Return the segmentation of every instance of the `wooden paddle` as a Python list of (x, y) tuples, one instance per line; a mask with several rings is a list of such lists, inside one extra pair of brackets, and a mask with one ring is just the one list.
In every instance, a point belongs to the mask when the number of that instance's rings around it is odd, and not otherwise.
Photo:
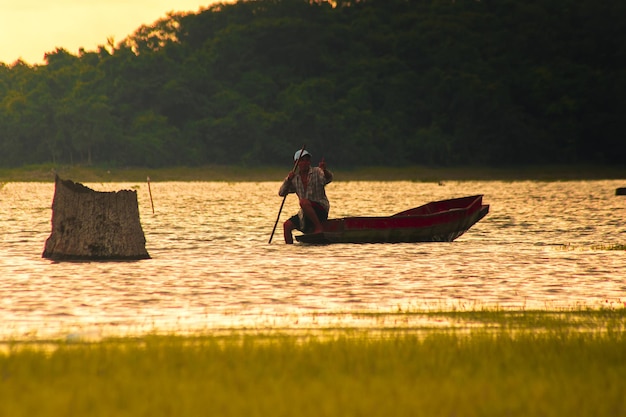
[[(279, 219), (288, 193), (283, 197), (283, 199), (279, 209), (276, 221), (273, 228), (271, 235), (269, 239), (268, 244), (271, 244)], [(295, 174), (296, 168), (297, 170), (298, 165), (306, 146), (306, 144), (304, 144), (301, 150), (297, 160), (295, 161), (294, 166), (292, 170)]]

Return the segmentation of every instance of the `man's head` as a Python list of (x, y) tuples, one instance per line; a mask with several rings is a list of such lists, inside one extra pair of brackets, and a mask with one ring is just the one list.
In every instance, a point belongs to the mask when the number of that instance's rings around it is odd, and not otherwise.
[[(299, 158), (302, 159), (308, 158), (309, 162), (311, 158), (311, 154), (308, 151), (304, 150), (298, 150), (294, 155), (294, 163), (296, 160), (297, 162)], [(300, 155), (302, 152), (302, 157), (300, 157)]]

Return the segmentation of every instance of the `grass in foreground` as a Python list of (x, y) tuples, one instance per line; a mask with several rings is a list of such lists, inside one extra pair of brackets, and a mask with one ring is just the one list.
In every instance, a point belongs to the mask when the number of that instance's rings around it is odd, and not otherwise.
[[(328, 333), (291, 334), (279, 331), (254, 334), (236, 331), (228, 335), (172, 336), (109, 339), (98, 343), (9, 344), (7, 352), (0, 355), (0, 415), (19, 416), (302, 416), (610, 416), (626, 415), (626, 339), (624, 310), (604, 312), (582, 312), (570, 316), (534, 313), (526, 320), (523, 313), (508, 316), (493, 312), (477, 312), (473, 319), (483, 325), (473, 329), (413, 331), (407, 329), (374, 333), (368, 330), (334, 330)], [(515, 323), (509, 327), (507, 317), (513, 317)]]

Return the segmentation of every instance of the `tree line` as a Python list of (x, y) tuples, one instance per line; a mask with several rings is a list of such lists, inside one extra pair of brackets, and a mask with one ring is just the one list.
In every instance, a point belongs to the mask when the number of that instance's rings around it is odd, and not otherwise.
[(44, 64), (31, 66), (21, 61), (0, 65), (0, 166), (48, 163), (151, 167), (214, 164), (269, 165), (284, 164), (304, 142), (314, 155), (324, 156), (335, 166), (426, 164), (430, 165), (623, 164), (626, 147), (621, 120), (626, 111), (626, 2), (585, 0), (307, 0), (241, 0), (236, 3), (215, 4), (196, 13), (172, 13), (149, 25), (145, 25), (117, 44), (110, 38), (94, 51), (79, 50), (76, 56), (61, 47), (46, 54)]

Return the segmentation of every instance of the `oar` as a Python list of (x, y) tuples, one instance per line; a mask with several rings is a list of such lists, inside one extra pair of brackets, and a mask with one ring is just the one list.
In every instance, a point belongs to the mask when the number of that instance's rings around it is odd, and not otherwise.
[[(283, 198), (282, 202), (279, 209), (276, 221), (273, 228), (271, 235), (269, 239), (268, 244), (271, 244), (272, 239), (279, 221), (280, 215), (282, 211), (288, 192)], [(295, 172), (298, 166), (300, 158), (301, 158), (303, 153), (305, 149), (306, 144), (304, 144), (301, 150), (297, 160), (295, 161), (294, 166), (291, 172)]]

